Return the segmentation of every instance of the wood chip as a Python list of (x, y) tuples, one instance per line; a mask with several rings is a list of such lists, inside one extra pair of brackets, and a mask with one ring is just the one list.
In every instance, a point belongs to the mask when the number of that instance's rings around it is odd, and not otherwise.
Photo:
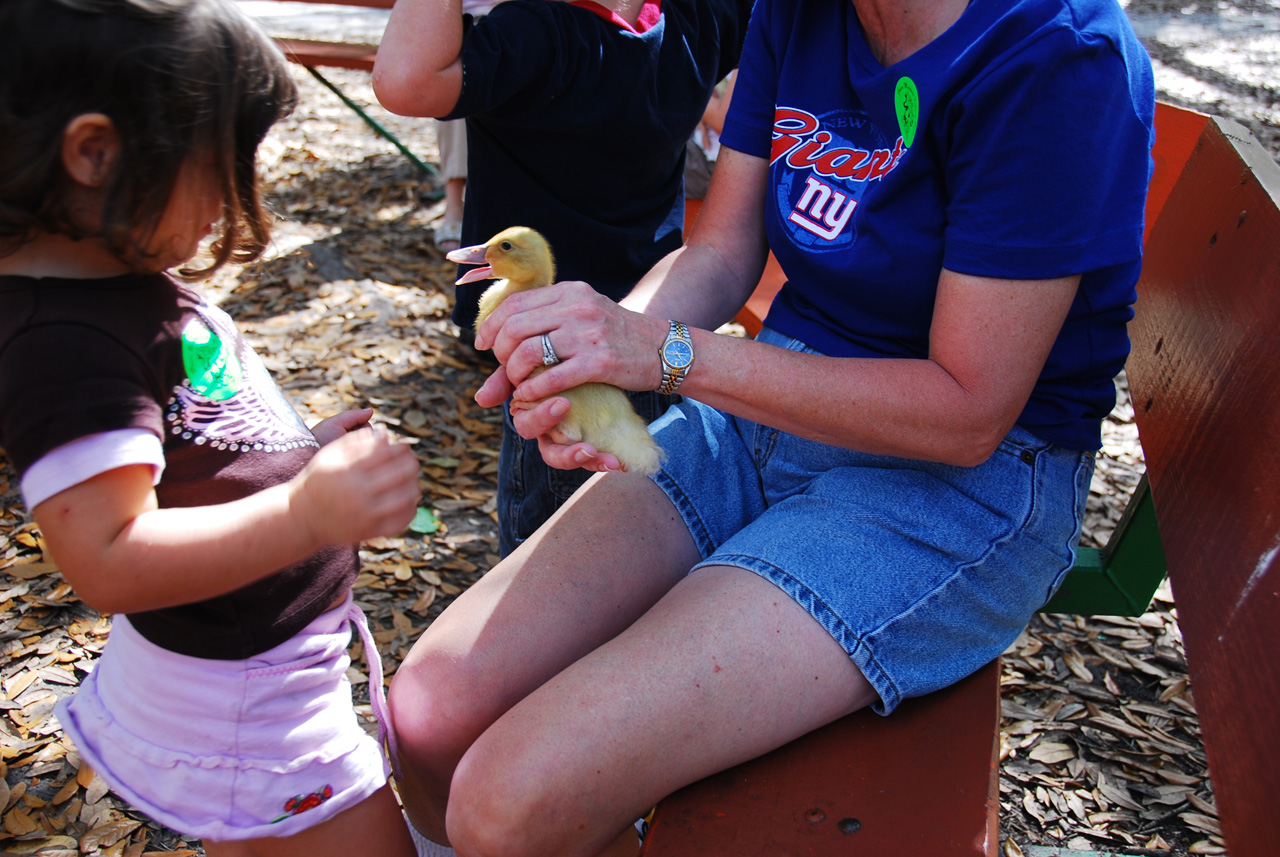
[(1184, 813), (1179, 813), (1178, 817), (1192, 827), (1205, 832), (1217, 835), (1221, 835), (1221, 829), (1216, 819), (1200, 813), (1188, 812)]

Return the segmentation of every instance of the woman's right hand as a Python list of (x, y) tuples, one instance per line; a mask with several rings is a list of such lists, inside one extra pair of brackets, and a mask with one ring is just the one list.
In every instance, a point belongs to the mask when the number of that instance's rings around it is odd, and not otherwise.
[(418, 484), (419, 464), (410, 446), (396, 442), (384, 429), (351, 432), (325, 445), (290, 484), (290, 502), (299, 525), (307, 530), (318, 545), (355, 543), (381, 535), (392, 535), (403, 531), (414, 516), (421, 493)]
[[(522, 438), (538, 440), (541, 457), (549, 466), (559, 469), (573, 469), (582, 468), (594, 471), (620, 470), (621, 466), (614, 455), (597, 451), (592, 445), (583, 442), (565, 443), (559, 428), (560, 423), (570, 410), (571, 402), (564, 396), (551, 396), (539, 401), (529, 402), (512, 399), (510, 406), (512, 420), (517, 432)], [(476, 393), (475, 400), (483, 407), (497, 407), (511, 397), (514, 387), (507, 378), (505, 367), (499, 366)]]
[[(609, 383), (624, 389), (654, 389), (662, 378), (657, 353), (666, 328), (664, 321), (625, 309), (581, 282), (567, 282), (530, 292), (516, 293), (501, 304), (477, 331), (477, 347), (491, 347), (502, 363), (475, 394), (478, 405), (495, 407), (508, 399), (516, 432), (527, 439), (537, 439), (543, 460), (557, 469), (620, 470), (621, 466), (614, 454), (601, 453), (588, 443), (570, 442), (557, 428), (570, 409), (570, 401), (558, 393), (588, 382)], [(543, 372), (543, 335), (549, 337), (561, 361)]]

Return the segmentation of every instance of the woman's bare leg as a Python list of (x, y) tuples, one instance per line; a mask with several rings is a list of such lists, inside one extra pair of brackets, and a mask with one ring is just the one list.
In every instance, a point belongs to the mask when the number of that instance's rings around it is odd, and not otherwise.
[(445, 808), (455, 767), (468, 748), (498, 717), (569, 664), (620, 633), (662, 597), (699, 558), (692, 540), (667, 497), (648, 478), (615, 472), (592, 480), (527, 542), (451, 604), (422, 635), (396, 673), (388, 696), (402, 761), (398, 787), (410, 819), (420, 832), (438, 842), (446, 843)]
[(486, 730), (467, 751), (453, 779), (446, 824), (459, 852), (470, 857), (594, 857), (646, 810), (678, 787), (763, 753), (875, 700), (875, 693), (846, 654), (817, 622), (772, 584), (742, 569), (712, 566), (690, 575), (626, 631), (589, 653), (531, 693)]
[(771, 583), (737, 568), (709, 568), (687, 577), (698, 556), (688, 532), (667, 497), (649, 479), (610, 473), (591, 482), (528, 542), (466, 592), (425, 632), (395, 676), (390, 697), (404, 771), (400, 791), (412, 822), (431, 839), (453, 843), (465, 857), (594, 857), (662, 797), (691, 781), (760, 754), (876, 699), (870, 685), (826, 631)]

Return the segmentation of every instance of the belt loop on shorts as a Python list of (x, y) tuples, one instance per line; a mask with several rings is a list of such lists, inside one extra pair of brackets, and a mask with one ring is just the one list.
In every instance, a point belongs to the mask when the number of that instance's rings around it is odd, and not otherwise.
[(347, 612), (347, 617), (355, 627), (364, 647), (365, 657), (368, 667), (370, 691), (369, 696), (372, 709), (378, 724), (378, 737), (379, 747), (387, 753), (393, 775), (400, 777), (398, 752), (393, 728), (391, 724), (383, 680), (383, 672), (381, 656), (370, 630), (367, 618), (359, 606), (352, 601)]

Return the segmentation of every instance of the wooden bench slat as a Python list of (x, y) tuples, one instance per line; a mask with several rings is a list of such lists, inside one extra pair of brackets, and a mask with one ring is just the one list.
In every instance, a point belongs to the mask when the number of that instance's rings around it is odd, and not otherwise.
[(1176, 107), (1163, 102), (1156, 102), (1156, 141), (1152, 153), (1154, 168), (1148, 189), (1145, 213), (1144, 243), (1150, 232), (1173, 188), (1177, 183), (1209, 120), (1209, 116), (1199, 112)]
[(1280, 713), (1280, 571), (1275, 560), (1280, 543), (1280, 366), (1276, 352), (1280, 315), (1280, 168), (1239, 124), (1216, 118), (1209, 120), (1151, 230), (1134, 323), (1129, 375), (1136, 415), (1157, 510), (1222, 827), (1232, 857), (1274, 855), (1280, 838)]
[(377, 46), (351, 43), (338, 43), (304, 39), (278, 37), (274, 40), (281, 48), (288, 59), (301, 65), (313, 67), (318, 66), (338, 67), (371, 71), (376, 58)]
[(922, 699), (906, 700), (889, 719), (863, 709), (767, 755), (695, 783), (664, 800), (657, 809), (640, 857), (798, 857), (802, 855), (927, 855), (931, 857), (994, 857), (999, 846), (996, 825), (999, 704), (999, 664), (995, 661), (957, 685)]

